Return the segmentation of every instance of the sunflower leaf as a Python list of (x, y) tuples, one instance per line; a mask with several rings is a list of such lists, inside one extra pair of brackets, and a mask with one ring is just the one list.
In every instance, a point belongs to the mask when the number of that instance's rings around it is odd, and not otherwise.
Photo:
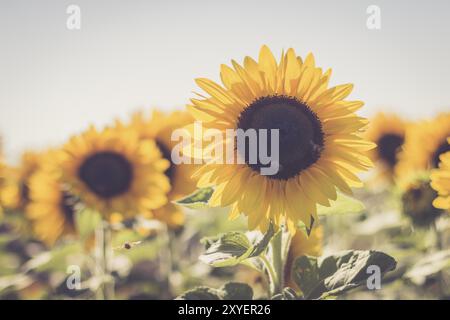
[(263, 253), (269, 244), (271, 239), (272, 239), (275, 234), (275, 230), (273, 224), (271, 223), (267, 231), (261, 239), (256, 242), (253, 246), (253, 249), (251, 255), (250, 253), (250, 257), (254, 257), (258, 256)]
[(301, 256), (296, 259), (293, 266), (293, 270), (292, 275), (293, 279), (300, 289), (305, 297), (309, 297), (309, 296), (318, 284), (320, 281), (319, 266), (318, 268), (317, 258), (313, 257), (305, 256)]
[(244, 283), (233, 282), (229, 282), (224, 285), (220, 288), (216, 289), (204, 286), (195, 288), (184, 293), (175, 299), (179, 300), (252, 300), (253, 296), (253, 292), (252, 288), (248, 285)]
[(243, 262), (247, 259), (259, 256), (264, 252), (275, 233), (273, 225), (271, 224), (268, 230), (264, 235), (254, 236), (252, 238), (253, 233), (231, 232), (226, 233), (214, 238), (208, 238), (202, 240), (206, 247), (206, 252), (200, 256), (200, 260), (207, 264), (216, 267), (220, 267), (233, 266)]
[(208, 203), (214, 191), (213, 187), (208, 187), (206, 188), (197, 189), (197, 190), (191, 194), (181, 199), (174, 202), (175, 204), (191, 209), (197, 209), (208, 208)]
[(287, 287), (282, 290), (282, 293), (276, 295), (271, 298), (271, 300), (297, 300), (298, 298), (298, 297), (294, 289)]
[(317, 211), (318, 215), (342, 214), (355, 213), (359, 213), (365, 210), (364, 204), (360, 201), (352, 197), (345, 195), (339, 192), (337, 198), (334, 202), (332, 202), (330, 207), (327, 207), (319, 205), (317, 207)]
[(244, 283), (234, 282), (229, 282), (220, 288), (221, 293), (220, 295), (223, 300), (252, 300), (253, 296), (253, 289), (248, 285)]
[(241, 232), (230, 232), (220, 236), (216, 241), (209, 243), (209, 247), (203, 255), (201, 255), (199, 259), (205, 263), (215, 267), (220, 267), (233, 266), (239, 264), (243, 260), (249, 257), (253, 248), (249, 240), (245, 234)]
[(367, 251), (349, 250), (329, 256), (317, 259), (313, 257), (303, 256), (296, 259), (293, 265), (293, 279), (302, 291), (305, 298), (310, 299), (323, 299), (341, 294), (349, 290), (362, 285), (368, 281), (372, 274), (369, 268), (375, 266), (379, 268), (380, 276), (385, 273), (394, 270), (396, 266), (396, 260), (385, 253), (371, 250)]
[(216, 289), (211, 288), (201, 286), (203, 287), (198, 287), (188, 291), (176, 298), (176, 300), (220, 300), (219, 291)]
[(436, 276), (440, 272), (449, 268), (450, 268), (450, 249), (447, 250), (439, 251), (431, 254), (424, 257), (411, 267), (411, 269), (405, 274), (405, 278), (409, 280), (413, 283), (417, 285), (423, 285), (427, 280)]

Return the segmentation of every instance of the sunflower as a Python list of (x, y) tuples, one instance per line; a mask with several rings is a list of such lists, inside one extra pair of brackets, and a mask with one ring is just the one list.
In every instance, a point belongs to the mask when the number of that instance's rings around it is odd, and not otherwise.
[(420, 171), (424, 171), (438, 167), (440, 155), (450, 150), (450, 145), (447, 140), (447, 137), (450, 136), (450, 113), (445, 113), (438, 116), (434, 119), (420, 122), (412, 126), (407, 130), (405, 142), (403, 149), (399, 156), (399, 163), (396, 169), (396, 174), (400, 180), (408, 180), (408, 176), (412, 175)]
[(319, 225), (312, 230), (310, 235), (306, 236), (303, 232), (297, 232), (294, 237), (292, 237), (285, 269), (286, 284), (288, 282), (288, 286), (298, 290), (297, 286), (291, 277), (291, 275), (293, 264), (296, 258), (306, 255), (311, 256), (317, 257), (322, 254), (323, 232), (323, 227)]
[(184, 215), (180, 208), (171, 202), (192, 193), (196, 187), (196, 181), (191, 177), (196, 166), (188, 164), (174, 164), (171, 159), (171, 151), (177, 142), (171, 140), (172, 131), (183, 127), (194, 121), (193, 117), (189, 113), (185, 112), (177, 111), (169, 113), (164, 113), (160, 111), (154, 110), (150, 117), (146, 117), (144, 113), (138, 112), (133, 115), (129, 126), (139, 132), (140, 139), (145, 140), (154, 140), (163, 156), (166, 160), (170, 161), (170, 167), (164, 172), (170, 181), (171, 189), (167, 196), (169, 202), (161, 208), (153, 211), (153, 217), (165, 223), (170, 227), (178, 227), (184, 223)]
[[(433, 202), (433, 204), (436, 208), (445, 209), (450, 211), (450, 151), (440, 155), (439, 169), (432, 170), (431, 179), (431, 187), (438, 192), (438, 196)], [(450, 138), (448, 138), (446, 142), (450, 143)]]
[[(5, 166), (3, 162), (3, 159), (0, 158), (0, 196), (3, 192), (3, 191), (5, 180), (4, 173), (5, 175)], [(3, 203), (1, 195), (0, 198), (0, 219), (3, 215)]]
[(29, 179), (38, 168), (42, 154), (41, 152), (27, 151), (22, 154), (19, 167), (9, 167), (5, 168), (4, 179), (5, 180), (1, 198), (5, 207), (13, 210), (24, 211), (29, 201)]
[(420, 227), (426, 227), (431, 225), (443, 212), (442, 210), (434, 207), (433, 204), (433, 200), (437, 197), (437, 193), (430, 185), (430, 178), (425, 174), (417, 174), (410, 178), (410, 181), (401, 186), (405, 188), (402, 194), (402, 209), (404, 214), (409, 217), (414, 225)]
[[(330, 206), (330, 200), (336, 200), (336, 188), (347, 194), (352, 194), (351, 187), (361, 187), (362, 183), (355, 173), (366, 170), (373, 165), (366, 152), (373, 148), (374, 144), (363, 139), (361, 133), (369, 121), (357, 116), (354, 112), (363, 106), (363, 102), (343, 100), (351, 93), (353, 85), (349, 84), (328, 88), (331, 70), (323, 73), (321, 68), (316, 67), (314, 57), (310, 53), (304, 61), (291, 49), (282, 55), (279, 64), (267, 46), (262, 46), (258, 62), (249, 57), (245, 57), (243, 67), (232, 60), (233, 68), (222, 65), (221, 72), (222, 86), (208, 79), (196, 79), (197, 84), (211, 96), (191, 100), (193, 105), (187, 107), (196, 119), (203, 122), (204, 127), (220, 130), (225, 137), (227, 129), (256, 129), (279, 129), (279, 169), (275, 175), (262, 175), (259, 170), (266, 166), (258, 156), (257, 161), (250, 161), (248, 156), (234, 147), (235, 139), (223, 139), (222, 150), (234, 150), (234, 156), (246, 159), (243, 164), (222, 164), (213, 157), (208, 159), (211, 150), (205, 147), (203, 156), (206, 163), (195, 173), (200, 177), (198, 187), (216, 186), (210, 201), (211, 206), (232, 206), (230, 216), (235, 219), (241, 213), (248, 216), (249, 229), (267, 230), (270, 220), (277, 226), (286, 224), (291, 233), (295, 233), (296, 225), (299, 219), (309, 226), (313, 217), (317, 218), (316, 205)], [(197, 140), (190, 151), (197, 146)]]
[(64, 235), (73, 234), (75, 230), (75, 217), (77, 198), (71, 195), (62, 181), (62, 174), (61, 169), (54, 165), (53, 159), (45, 161), (47, 157), (53, 157), (57, 156), (53, 152), (49, 152), (48, 156), (42, 158), (43, 163), (40, 167), (29, 179), (29, 203), (26, 208), (26, 215), (32, 221), (33, 229), (37, 237), (48, 245), (52, 245), (60, 238)]
[(397, 158), (399, 151), (400, 151), (405, 139), (406, 123), (399, 116), (392, 114), (379, 113), (370, 121), (370, 125), (364, 136), (369, 140), (377, 144), (377, 148), (372, 150), (370, 154), (373, 161), (377, 163), (380, 170), (380, 176), (384, 177), (390, 180), (392, 179), (397, 163)]
[(164, 173), (169, 166), (169, 162), (163, 158), (155, 142), (151, 141), (140, 141), (138, 134), (135, 130), (120, 130), (115, 127), (107, 128), (100, 132), (91, 126), (87, 131), (77, 136), (72, 137), (67, 144), (63, 147), (61, 164), (65, 181), (71, 186), (71, 192), (80, 198), (85, 205), (98, 211), (107, 218), (114, 213), (121, 213), (125, 218), (156, 209), (166, 204), (167, 200), (166, 194), (170, 188), (169, 180)]

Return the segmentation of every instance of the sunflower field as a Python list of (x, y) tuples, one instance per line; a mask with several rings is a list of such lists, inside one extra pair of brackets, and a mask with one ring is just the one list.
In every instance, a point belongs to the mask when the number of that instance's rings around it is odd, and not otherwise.
[[(365, 102), (349, 99), (354, 84), (330, 85), (332, 72), (317, 65), (313, 54), (300, 57), (292, 47), (278, 54), (264, 45), (255, 57), (247, 56), (220, 66), (219, 82), (197, 77), (195, 91), (186, 106), (171, 111), (157, 108), (143, 109), (126, 117), (111, 119), (104, 127), (87, 122), (84, 131), (75, 132), (62, 143), (23, 151), (19, 161), (10, 161), (2, 155), (0, 169), (0, 299), (201, 300), (418, 299), (450, 299), (450, 113), (441, 112), (433, 116), (412, 121), (401, 114), (380, 112), (369, 118), (360, 115)], [(276, 129), (276, 134), (269, 137), (259, 134), (253, 136), (258, 145), (253, 149), (251, 132), (266, 133)], [(245, 133), (243, 140), (229, 132)], [(272, 164), (276, 166), (276, 171), (266, 174)], [(273, 164), (270, 155), (279, 155)]]

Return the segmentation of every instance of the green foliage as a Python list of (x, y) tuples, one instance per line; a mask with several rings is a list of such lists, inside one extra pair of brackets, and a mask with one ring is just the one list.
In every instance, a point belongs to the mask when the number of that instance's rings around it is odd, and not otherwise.
[(291, 288), (288, 287), (283, 289), (282, 293), (275, 295), (272, 298), (272, 300), (296, 300), (299, 298), (296, 293), (292, 288)]
[[(60, 271), (65, 272), (68, 264), (67, 259), (74, 256), (81, 259), (83, 258), (83, 250), (82, 246), (78, 243), (72, 243), (70, 244), (58, 246), (49, 251), (43, 252), (29, 260), (25, 263), (23, 267), (24, 273), (27, 273), (31, 271), (37, 272), (56, 271)], [(79, 260), (81, 265), (82, 260)]]
[(319, 215), (342, 214), (354, 213), (359, 213), (365, 210), (365, 205), (360, 201), (352, 197), (339, 193), (337, 194), (337, 200), (333, 201), (331, 206), (327, 207), (319, 205), (317, 209)]
[(267, 247), (275, 232), (272, 224), (271, 224), (268, 231), (261, 237), (250, 240), (246, 234), (241, 232), (229, 232), (222, 235), (215, 239), (206, 239), (207, 250), (204, 254), (200, 256), (200, 260), (207, 264), (216, 267), (224, 267), (237, 265), (247, 259), (259, 256)]
[(253, 291), (251, 287), (246, 284), (242, 283), (234, 282), (229, 282), (223, 286), (219, 289), (217, 289), (206, 287), (199, 287), (192, 290), (186, 292), (177, 298), (177, 300), (252, 300), (253, 296)]
[(325, 298), (329, 296), (335, 296), (364, 284), (370, 275), (367, 272), (367, 268), (372, 265), (378, 266), (382, 274), (395, 269), (396, 265), (395, 259), (384, 253), (372, 250), (368, 251), (351, 250), (318, 259), (314, 257), (303, 256), (296, 259), (293, 266), (292, 273), (294, 281), (302, 291), (304, 298), (309, 299)]
[(195, 192), (189, 195), (188, 196), (177, 201), (175, 201), (175, 204), (191, 209), (199, 209), (208, 208), (208, 203), (214, 191), (214, 189), (210, 187), (206, 188), (198, 189)]
[(421, 259), (415, 264), (412, 267), (405, 275), (405, 278), (417, 285), (423, 285), (426, 281), (426, 280), (435, 276), (442, 271), (450, 268), (450, 250), (444, 250), (426, 256)]

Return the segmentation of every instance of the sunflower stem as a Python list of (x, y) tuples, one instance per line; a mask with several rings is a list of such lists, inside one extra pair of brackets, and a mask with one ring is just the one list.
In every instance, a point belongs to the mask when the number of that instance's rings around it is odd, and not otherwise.
[(273, 237), (269, 245), (268, 257), (266, 254), (261, 255), (261, 259), (266, 270), (269, 276), (269, 291), (270, 297), (282, 293), (282, 291), (285, 286), (285, 268), (286, 262), (291, 240), (291, 236), (289, 232), (283, 226), (280, 231)]
[(277, 276), (274, 269), (272, 265), (265, 255), (264, 254), (260, 256), (260, 258), (266, 271), (268, 276), (269, 290), (269, 298), (275, 295), (277, 291), (276, 284), (278, 281)]
[(97, 276), (101, 281), (100, 287), (97, 293), (97, 299), (102, 300), (110, 300), (114, 299), (114, 279), (111, 274), (112, 266), (113, 255), (112, 244), (112, 237), (111, 230), (107, 222), (102, 222), (100, 226), (96, 229), (95, 236), (95, 242), (97, 266)]
[[(432, 225), (433, 230), (435, 238), (435, 249), (439, 252), (443, 250), (442, 236), (439, 228), (437, 223), (437, 219), (435, 219)], [(439, 297), (444, 297), (445, 295), (445, 284), (442, 270), (437, 273), (438, 291)]]
[(165, 224), (160, 236), (161, 240), (161, 246), (166, 249), (160, 252), (160, 273), (164, 278), (165, 283), (166, 281), (167, 289), (170, 295), (172, 292), (172, 279), (171, 279), (173, 268), (173, 259), (172, 252), (173, 254), (172, 241), (172, 237), (171, 232), (168, 226)]

